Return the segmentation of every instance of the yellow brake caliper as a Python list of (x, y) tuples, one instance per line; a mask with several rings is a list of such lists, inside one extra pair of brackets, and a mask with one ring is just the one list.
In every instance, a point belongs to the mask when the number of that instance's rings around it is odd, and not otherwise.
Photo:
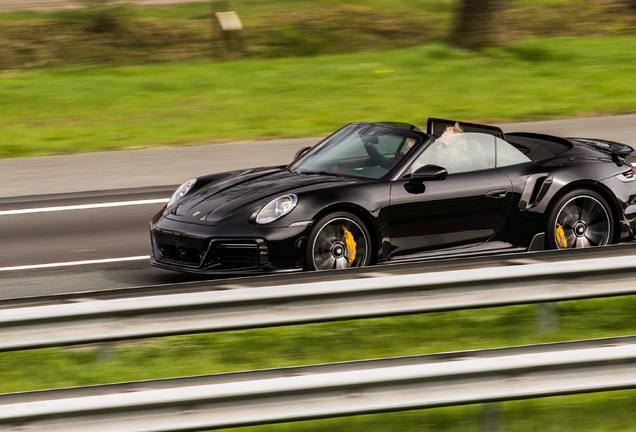
[(555, 233), (557, 245), (562, 249), (567, 248), (567, 242), (565, 236), (564, 230), (561, 225), (557, 223)]
[(345, 255), (348, 261), (350, 266), (352, 265), (356, 257), (356, 243), (352, 234), (352, 233), (343, 226), (342, 228), (344, 232), (345, 248), (346, 248)]

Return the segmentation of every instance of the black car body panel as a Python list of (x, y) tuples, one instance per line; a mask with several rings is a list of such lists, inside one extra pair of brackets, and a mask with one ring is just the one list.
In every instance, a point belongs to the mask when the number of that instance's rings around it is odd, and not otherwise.
[[(167, 269), (197, 273), (258, 273), (322, 268), (325, 257), (334, 262), (334, 268), (448, 256), (534, 250), (550, 247), (574, 247), (634, 240), (636, 209), (636, 183), (631, 164), (624, 159), (634, 150), (624, 144), (589, 138), (565, 138), (539, 134), (503, 132), (497, 127), (430, 118), (425, 132), (405, 123), (351, 123), (304, 152), (288, 166), (257, 168), (203, 176), (183, 185), (151, 222), (152, 264)], [(460, 128), (453, 148), (444, 130), (456, 124)], [(568, 241), (558, 238), (564, 224)], [(571, 215), (573, 208), (581, 213), (577, 218)], [(462, 155), (449, 158), (448, 152)], [(464, 167), (456, 166), (463, 157)]]

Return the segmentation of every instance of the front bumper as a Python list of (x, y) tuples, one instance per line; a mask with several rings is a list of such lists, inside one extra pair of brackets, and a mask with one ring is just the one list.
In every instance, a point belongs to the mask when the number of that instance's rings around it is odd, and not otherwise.
[(304, 240), (307, 236), (307, 227), (289, 227), (275, 228), (256, 226), (248, 226), (241, 228), (189, 223), (162, 218), (150, 226), (151, 246), (151, 265), (161, 268), (191, 273), (208, 274), (254, 274), (284, 271), (300, 271), (304, 267), (302, 263)]

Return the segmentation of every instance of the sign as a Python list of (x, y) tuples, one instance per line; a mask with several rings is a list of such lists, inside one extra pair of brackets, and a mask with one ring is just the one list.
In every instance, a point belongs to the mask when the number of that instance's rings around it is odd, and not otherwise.
[(231, 31), (242, 30), (243, 27), (240, 19), (236, 12), (232, 11), (228, 12), (220, 12), (214, 13), (223, 31)]

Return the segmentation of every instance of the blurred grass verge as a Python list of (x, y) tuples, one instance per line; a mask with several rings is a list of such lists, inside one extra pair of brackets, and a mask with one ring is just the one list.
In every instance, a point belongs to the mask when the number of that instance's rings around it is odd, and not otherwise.
[(431, 116), (491, 122), (568, 118), (627, 113), (636, 111), (636, 87), (632, 84), (636, 71), (636, 38), (615, 36), (592, 38), (530, 38), (505, 47), (476, 52), (465, 51), (438, 44), (369, 53), (336, 54), (302, 58), (240, 60), (229, 62), (192, 61), (183, 63), (110, 67), (72, 66), (21, 71), (9, 70), (0, 73), (0, 157), (9, 157), (256, 139), (322, 136), (351, 121), (404, 121), (421, 125)]
[[(68, 0), (77, 5), (77, 9), (46, 12), (21, 11), (0, 14), (0, 69), (14, 69), (85, 64), (114, 65), (205, 59), (267, 58), (377, 51), (446, 42), (456, 14), (457, 1), (443, 0), (338, 0), (304, 1), (219, 0), (159, 7), (136, 6), (132, 0)], [(496, 21), (503, 35), (502, 46), (528, 37), (575, 37), (636, 35), (636, 11), (628, 7), (628, 0), (593, 0), (582, 3), (578, 0), (511, 0)], [(213, 45), (219, 42), (220, 32), (213, 12), (236, 10), (243, 21), (245, 48), (230, 53), (215, 51)]]
[[(118, 0), (76, 0), (85, 7), (76, 10), (0, 13), (0, 158), (115, 149), (323, 135), (354, 120), (406, 121), (422, 125), (428, 116), (443, 116), (478, 121), (517, 121), (629, 113), (636, 111), (636, 90), (632, 84), (636, 65), (635, 19), (620, 0), (595, 0), (583, 6), (576, 0), (519, 0), (512, 2), (500, 21), (508, 38), (500, 47), (478, 51), (453, 49), (444, 42), (454, 14), (454, 2), (443, 0), (352, 0), (346, 3), (330, 0), (318, 2), (283, 0), (268, 2), (253, 0), (204, 2), (165, 7), (136, 7)], [(223, 50), (213, 15), (214, 11), (237, 9), (244, 26), (243, 49)]]
[[(623, 297), (558, 303), (559, 328), (547, 333), (540, 331), (537, 321), (537, 309), (532, 305), (384, 318), (161, 338), (115, 344), (98, 349), (95, 345), (63, 349), (48, 349), (0, 354), (0, 368), (3, 372), (0, 384), (0, 393), (61, 387), (277, 367), (464, 350), (634, 334), (636, 324), (633, 319), (636, 297)], [(633, 430), (633, 404), (636, 399), (636, 391), (628, 391), (503, 403), (502, 413), (505, 430), (592, 431)], [(475, 405), (386, 415), (367, 416), (246, 429), (251, 431), (284, 430), (312, 431), (317, 430), (385, 431), (406, 430), (480, 430), (480, 410)]]

